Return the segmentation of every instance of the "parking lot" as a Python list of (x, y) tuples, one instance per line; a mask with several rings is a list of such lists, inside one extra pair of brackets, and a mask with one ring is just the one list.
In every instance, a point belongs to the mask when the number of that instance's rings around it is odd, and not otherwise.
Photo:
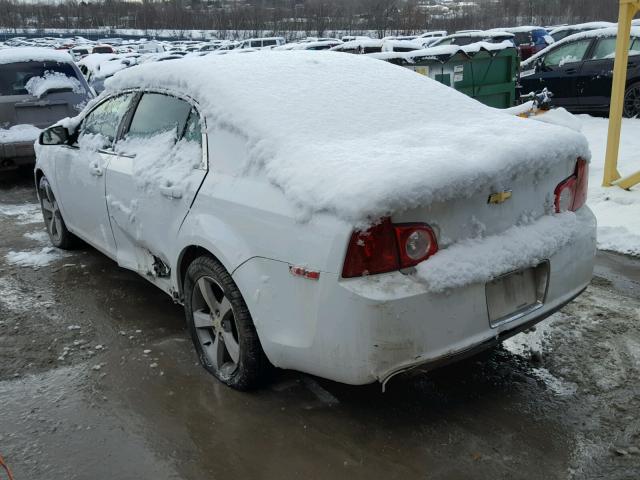
[(152, 285), (87, 246), (70, 253), (49, 252), (30, 173), (6, 176), (0, 190), (0, 401), (0, 449), (17, 479), (86, 478), (140, 479), (261, 478), (636, 478), (640, 463), (640, 386), (636, 380), (640, 372), (640, 261), (604, 252), (598, 255), (595, 278), (585, 294), (531, 332), (517, 336), (491, 352), (431, 373), (417, 371), (392, 380), (383, 394), (379, 385), (351, 387), (288, 371), (277, 371), (269, 386), (252, 393), (241, 393), (223, 386), (201, 368), (185, 329), (183, 310)]

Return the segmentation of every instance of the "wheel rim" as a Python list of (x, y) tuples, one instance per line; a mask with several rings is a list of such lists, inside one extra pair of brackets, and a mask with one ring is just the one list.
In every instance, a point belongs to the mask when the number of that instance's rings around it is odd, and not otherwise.
[(220, 284), (211, 277), (203, 276), (196, 283), (192, 295), (192, 304), (193, 320), (198, 341), (201, 347), (204, 362), (222, 376), (228, 377), (234, 373), (238, 366), (240, 351), (238, 332), (233, 308)]
[(640, 85), (636, 85), (629, 88), (625, 94), (624, 101), (624, 111), (625, 117), (630, 118), (634, 118), (640, 115)]
[(40, 183), (40, 195), (41, 207), (46, 227), (49, 234), (54, 243), (60, 242), (62, 234), (62, 219), (57, 202), (53, 193), (47, 180), (43, 179)]

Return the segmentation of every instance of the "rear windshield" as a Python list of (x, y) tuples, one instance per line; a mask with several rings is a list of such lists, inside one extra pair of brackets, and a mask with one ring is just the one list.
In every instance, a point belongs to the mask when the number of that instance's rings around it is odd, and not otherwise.
[(110, 47), (94, 47), (92, 51), (94, 52), (92, 53), (113, 53), (113, 49)]
[(21, 63), (4, 64), (0, 70), (0, 96), (5, 95), (27, 95), (28, 93), (25, 86), (30, 79), (34, 77), (43, 77), (45, 72), (60, 73), (72, 78), (77, 79), (76, 73), (70, 64), (53, 62), (19, 62)]
[(514, 38), (516, 45), (527, 44), (533, 43), (532, 42), (532, 36), (531, 32), (519, 32), (515, 34), (515, 38)]

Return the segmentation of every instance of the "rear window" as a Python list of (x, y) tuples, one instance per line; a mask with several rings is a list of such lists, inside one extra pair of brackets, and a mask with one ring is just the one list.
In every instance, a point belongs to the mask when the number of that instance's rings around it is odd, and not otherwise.
[(94, 52), (92, 53), (112, 53), (115, 51), (110, 47), (102, 46), (104, 47), (94, 47), (92, 51)]
[(19, 62), (21, 63), (4, 64), (0, 70), (0, 96), (17, 95), (28, 95), (26, 85), (29, 80), (35, 77), (44, 77), (46, 72), (56, 73), (60, 73), (72, 78), (77, 79), (76, 72), (70, 64), (53, 62)]

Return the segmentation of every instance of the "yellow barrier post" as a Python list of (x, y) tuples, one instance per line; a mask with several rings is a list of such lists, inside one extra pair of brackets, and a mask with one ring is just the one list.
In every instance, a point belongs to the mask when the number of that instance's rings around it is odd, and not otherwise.
[[(611, 98), (608, 135), (603, 182), (603, 186), (611, 186), (615, 184), (623, 188), (629, 188), (640, 181), (640, 172), (621, 180), (617, 167), (626, 82), (630, 39), (631, 23), (634, 16), (640, 9), (640, 0), (620, 0), (620, 7), (618, 25), (618, 29)], [(630, 180), (634, 182), (629, 184)]]

